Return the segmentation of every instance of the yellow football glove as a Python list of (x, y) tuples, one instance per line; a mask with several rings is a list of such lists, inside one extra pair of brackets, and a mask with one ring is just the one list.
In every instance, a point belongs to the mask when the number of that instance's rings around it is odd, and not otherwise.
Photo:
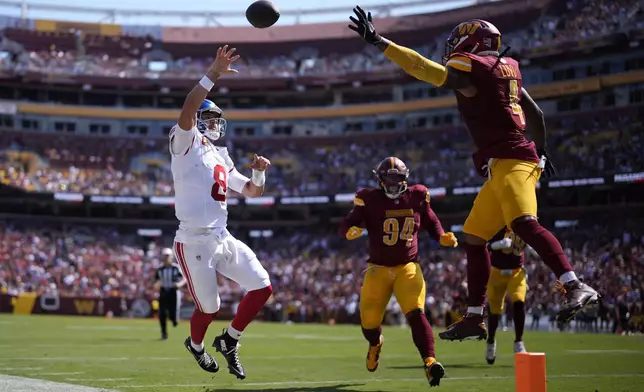
[(446, 232), (440, 236), (440, 238), (439, 242), (441, 246), (446, 247), (457, 247), (458, 243), (457, 239), (453, 233), (454, 232)]
[(351, 226), (353, 227), (350, 227), (345, 236), (347, 240), (354, 240), (362, 236), (364, 230), (362, 228), (355, 226)]

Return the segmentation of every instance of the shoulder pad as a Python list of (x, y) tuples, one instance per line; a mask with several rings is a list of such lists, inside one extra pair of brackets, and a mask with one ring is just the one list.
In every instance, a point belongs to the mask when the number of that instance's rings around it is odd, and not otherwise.
[(364, 189), (360, 189), (355, 193), (354, 202), (354, 206), (357, 206), (364, 207), (369, 196), (373, 190), (368, 188), (362, 188)]
[(450, 56), (446, 64), (445, 63), (446, 67), (452, 68), (459, 71), (466, 72), (471, 72), (472, 68), (472, 62), (478, 60), (472, 54), (466, 53), (455, 53)]
[(414, 194), (418, 196), (414, 196), (416, 197), (422, 201), (425, 202), (429, 203), (430, 201), (430, 193), (427, 187), (421, 184), (416, 184), (412, 186), (408, 189)]

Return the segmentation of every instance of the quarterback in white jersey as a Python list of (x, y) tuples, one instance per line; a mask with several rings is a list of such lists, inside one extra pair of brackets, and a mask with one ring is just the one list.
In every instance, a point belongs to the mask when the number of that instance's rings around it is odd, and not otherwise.
[(221, 109), (205, 97), (222, 74), (238, 72), (229, 66), (240, 56), (233, 56), (235, 49), (230, 50), (225, 46), (218, 49), (216, 58), (206, 74), (186, 97), (177, 125), (170, 131), (169, 146), (175, 194), (175, 212), (180, 223), (175, 238), (174, 251), (187, 282), (188, 288), (196, 307), (190, 321), (191, 336), (183, 343), (203, 370), (213, 373), (220, 369), (216, 361), (206, 350), (203, 343), (208, 326), (216, 316), (220, 305), (217, 278), (218, 272), (236, 282), (247, 291), (230, 326), (215, 338), (213, 345), (226, 359), (230, 373), (241, 379), (246, 377), (238, 356), (238, 343), (243, 331), (256, 316), (272, 293), (271, 283), (268, 274), (249, 247), (232, 236), (227, 229), (227, 194), (229, 189), (248, 197), (257, 197), (263, 194), (266, 170), (270, 165), (270, 161), (256, 154), (251, 165), (252, 175), (250, 179), (238, 172), (225, 147), (218, 147), (211, 143), (225, 134), (226, 122)]

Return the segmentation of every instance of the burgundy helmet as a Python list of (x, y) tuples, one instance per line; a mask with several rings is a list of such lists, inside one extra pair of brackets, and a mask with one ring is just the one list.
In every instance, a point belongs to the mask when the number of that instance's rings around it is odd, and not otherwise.
[(407, 190), (407, 179), (409, 175), (409, 170), (404, 162), (400, 159), (396, 157), (388, 157), (381, 161), (373, 171), (378, 181), (381, 188), (389, 198), (394, 199), (398, 197)]
[(501, 33), (492, 23), (479, 19), (472, 19), (458, 25), (454, 28), (445, 44), (445, 51), (442, 62), (446, 63), (450, 55), (460, 52), (485, 55), (488, 54), (498, 55), (501, 45)]

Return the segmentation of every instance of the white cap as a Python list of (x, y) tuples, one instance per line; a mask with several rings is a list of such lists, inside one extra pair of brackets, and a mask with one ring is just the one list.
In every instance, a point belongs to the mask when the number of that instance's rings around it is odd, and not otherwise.
[(161, 252), (162, 255), (165, 256), (169, 255), (173, 255), (173, 253), (172, 249), (168, 248), (163, 248)]

